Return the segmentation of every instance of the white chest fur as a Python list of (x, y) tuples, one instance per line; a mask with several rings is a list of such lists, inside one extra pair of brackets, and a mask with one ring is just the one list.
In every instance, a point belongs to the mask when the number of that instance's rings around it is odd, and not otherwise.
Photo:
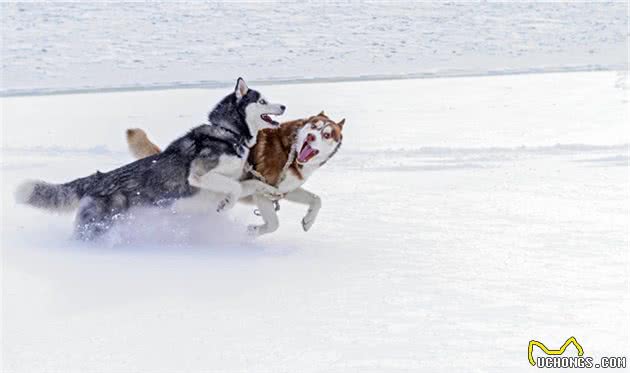
[(247, 153), (243, 157), (239, 157), (231, 155), (226, 155), (224, 154), (220, 156), (218, 164), (216, 166), (212, 171), (226, 176), (238, 180), (242, 175), (246, 159), (247, 159)]
[(294, 190), (298, 188), (304, 184), (310, 176), (318, 167), (312, 167), (306, 166), (301, 169), (302, 178), (300, 178), (291, 170), (287, 170), (286, 176), (282, 180), (277, 187), (281, 193), (286, 193)]

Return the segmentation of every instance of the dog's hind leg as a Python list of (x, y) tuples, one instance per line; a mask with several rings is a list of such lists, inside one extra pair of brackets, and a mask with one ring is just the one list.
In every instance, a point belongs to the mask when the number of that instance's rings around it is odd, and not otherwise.
[(287, 200), (298, 203), (305, 204), (309, 206), (307, 213), (302, 220), (302, 224), (304, 231), (308, 231), (314, 223), (318, 213), (321, 207), (321, 198), (313, 193), (306, 190), (300, 187), (286, 194), (285, 197)]
[(113, 224), (116, 216), (124, 209), (126, 202), (125, 196), (115, 195), (109, 198), (101, 197), (85, 197), (80, 200), (78, 210), (75, 221), (75, 237), (84, 241), (90, 241), (100, 236), (109, 230)]
[(75, 220), (75, 237), (80, 240), (87, 241), (91, 240), (99, 236), (108, 229), (107, 212), (106, 205), (101, 198), (85, 197), (79, 201), (79, 208)]
[(188, 181), (190, 185), (196, 187), (218, 193), (226, 194), (225, 198), (219, 202), (217, 209), (217, 213), (232, 208), (242, 193), (242, 189), (240, 183), (237, 181), (224, 175), (212, 171), (200, 176), (193, 173), (189, 176)]
[(277, 230), (279, 226), (279, 223), (275, 208), (273, 201), (261, 195), (255, 195), (254, 198), (255, 202), (262, 217), (265, 224), (259, 225), (252, 225), (248, 226), (248, 233), (252, 235), (258, 236), (264, 234), (271, 233)]

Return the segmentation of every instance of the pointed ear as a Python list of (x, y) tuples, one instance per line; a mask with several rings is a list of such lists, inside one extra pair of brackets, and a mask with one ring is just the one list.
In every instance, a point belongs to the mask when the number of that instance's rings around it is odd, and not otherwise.
[(345, 118), (343, 119), (339, 122), (337, 123), (343, 130), (343, 127), (345, 123)]
[(235, 90), (235, 94), (238, 100), (239, 99), (240, 99), (246, 95), (249, 89), (243, 78), (239, 77), (236, 84)]
[(320, 116), (326, 116), (324, 112), (324, 110), (323, 110), (317, 115)]

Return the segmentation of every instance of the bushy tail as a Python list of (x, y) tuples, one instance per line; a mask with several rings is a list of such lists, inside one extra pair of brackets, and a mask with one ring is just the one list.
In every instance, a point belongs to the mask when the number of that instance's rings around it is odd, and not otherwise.
[(145, 132), (142, 129), (137, 128), (133, 129), (129, 129), (126, 131), (127, 137), (127, 141), (130, 152), (137, 158), (135, 159), (141, 159), (161, 152), (159, 147), (149, 140)]
[(81, 197), (73, 183), (61, 184), (51, 184), (42, 181), (30, 180), (24, 182), (18, 186), (15, 194), (17, 202), (48, 210), (61, 212), (66, 211), (71, 211), (77, 208)]
[(89, 176), (77, 179), (67, 183), (61, 184), (53, 184), (42, 181), (35, 180), (31, 180), (24, 182), (18, 186), (15, 194), (17, 202), (48, 210), (57, 211), (71, 211), (77, 208), (79, 203), (80, 199), (96, 186), (105, 174), (97, 172)]

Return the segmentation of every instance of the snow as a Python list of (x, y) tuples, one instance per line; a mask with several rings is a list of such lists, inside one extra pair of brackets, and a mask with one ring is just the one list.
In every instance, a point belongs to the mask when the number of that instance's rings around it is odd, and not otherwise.
[(628, 5), (626, 1), (609, 2), (538, 3), (530, 2), (397, 2), (394, 7), (390, 3), (340, 2), (225, 3), (185, 2), (138, 3), (96, 2), (72, 3), (0, 3), (2, 74), (1, 95), (115, 88), (179, 87), (228, 87), (235, 77), (245, 73), (250, 80), (270, 82), (302, 80), (352, 79), (512, 73), (516, 72), (627, 69)]
[(272, 85), (259, 87), (270, 99), (287, 105), (287, 120), (324, 110), (335, 119), (347, 118), (343, 145), (338, 154), (305, 185), (324, 200), (317, 222), (307, 234), (300, 229), (304, 207), (282, 202), (279, 232), (252, 241), (242, 236), (246, 224), (258, 221), (250, 206), (238, 206), (226, 216), (173, 214), (140, 209), (102, 242), (83, 244), (70, 240), (72, 216), (51, 214), (15, 204), (13, 193), (19, 181), (36, 177), (56, 183), (130, 162), (124, 143), (124, 128), (143, 127), (161, 146), (205, 119), (206, 112), (227, 91), (223, 89), (182, 89), (2, 98), (2, 298), (3, 372), (63, 371), (70, 372), (272, 371), (276, 372), (529, 371), (526, 345), (533, 338), (552, 348), (574, 335), (589, 356), (626, 356), (630, 346), (629, 293), (628, 97), (627, 74), (611, 71), (378, 81)]

